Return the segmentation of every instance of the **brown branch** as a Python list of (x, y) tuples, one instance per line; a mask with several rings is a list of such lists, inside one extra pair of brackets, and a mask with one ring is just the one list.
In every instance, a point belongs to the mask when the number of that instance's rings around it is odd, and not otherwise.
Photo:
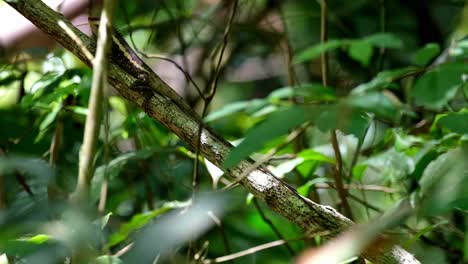
[[(275, 211), (304, 229), (308, 233), (326, 232), (328, 234), (324, 238), (334, 237), (351, 226), (352, 222), (332, 208), (315, 203), (299, 195), (296, 191), (261, 166), (241, 182), (245, 188), (257, 198), (264, 201), (267, 205)], [(130, 75), (114, 63), (109, 63), (108, 80), (123, 97), (133, 102), (139, 107), (145, 109), (148, 115), (157, 120), (194, 148), (198, 140), (197, 134), (201, 120), (191, 112), (171, 99), (156, 92), (152, 98), (145, 98), (144, 94), (131, 89), (136, 78)], [(87, 64), (92, 64), (82, 53), (80, 47), (58, 26), (58, 21), (63, 20), (81, 40), (87, 48), (94, 52), (95, 44), (92, 40), (64, 19), (62, 15), (53, 11), (41, 1), (33, 0), (7, 0), (6, 2), (22, 14), (42, 30), (52, 36), (63, 46)], [(217, 166), (221, 167), (225, 158), (233, 147), (226, 140), (210, 130), (206, 125), (201, 134), (200, 151), (203, 156)], [(394, 246), (390, 250), (377, 255), (365, 251), (361, 255), (376, 263), (419, 263), (414, 257), (399, 246)], [(227, 171), (230, 176), (237, 178), (247, 169), (251, 167), (253, 162), (249, 160), (244, 160), (237, 166)], [(157, 75), (151, 76), (150, 88), (157, 91), (171, 88), (158, 77)]]

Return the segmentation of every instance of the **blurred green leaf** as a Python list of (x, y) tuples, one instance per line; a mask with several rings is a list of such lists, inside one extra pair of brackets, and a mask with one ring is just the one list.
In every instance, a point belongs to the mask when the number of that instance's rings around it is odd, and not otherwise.
[(397, 79), (407, 74), (414, 72), (420, 71), (420, 69), (411, 66), (404, 68), (386, 71), (379, 72), (376, 77), (375, 77), (369, 82), (361, 84), (352, 90), (352, 94), (357, 94), (374, 91), (380, 90), (385, 88)]
[(113, 246), (118, 244), (127, 239), (130, 234), (135, 231), (140, 229), (149, 223), (154, 218), (174, 209), (187, 207), (188, 203), (186, 202), (166, 202), (161, 208), (148, 212), (133, 215), (129, 223), (122, 224), (117, 232), (112, 234), (109, 239), (108, 246)]
[(352, 42), (348, 51), (349, 56), (360, 63), (364, 66), (368, 66), (373, 53), (373, 48), (371, 44), (371, 43), (364, 41), (356, 41)]
[(254, 127), (248, 131), (243, 141), (231, 151), (225, 160), (223, 166), (227, 169), (232, 167), (239, 163), (242, 160), (246, 158), (252, 153), (259, 150), (264, 147), (267, 142), (275, 138), (285, 134), (291, 129), (298, 126), (306, 121), (306, 116), (305, 109), (300, 107), (290, 107), (273, 113), (262, 123)]
[(262, 107), (266, 105), (266, 100), (262, 99), (254, 99), (252, 100), (236, 102), (229, 104), (225, 106), (219, 110), (213, 112), (206, 116), (204, 120), (206, 122), (211, 122), (213, 121), (227, 116), (247, 109), (248, 108), (255, 108), (257, 109)]
[(368, 112), (375, 113), (379, 117), (389, 120), (396, 121), (399, 116), (399, 112), (397, 107), (387, 96), (382, 93), (376, 92), (371, 92), (373, 93), (368, 93), (356, 96), (351, 96), (346, 99), (346, 102), (350, 104), (352, 107)]
[(302, 158), (307, 161), (311, 160), (316, 161), (324, 162), (327, 163), (334, 164), (336, 163), (335, 159), (329, 157), (323, 154), (312, 149), (307, 149), (302, 151), (297, 155), (297, 156)]
[(302, 195), (307, 197), (307, 196), (309, 193), (310, 188), (316, 184), (317, 183), (323, 183), (330, 182), (330, 180), (324, 177), (318, 177), (311, 180), (309, 181), (303, 185), (297, 188), (298, 193)]
[(348, 44), (350, 42), (347, 40), (342, 39), (344, 40), (330, 40), (323, 44), (321, 44), (315, 45), (304, 50), (298, 54), (294, 57), (294, 63), (301, 63), (303, 62), (312, 60), (320, 56), (320, 54), (342, 47)]
[(447, 129), (453, 132), (461, 134), (468, 134), (468, 112), (459, 112), (457, 113), (451, 113), (444, 115), (437, 120), (437, 124), (442, 127)]
[(0, 68), (0, 86), (7, 86), (13, 82), (18, 80), (21, 78), (22, 74), (20, 71), (13, 66), (11, 65), (1, 65)]
[(466, 72), (466, 64), (462, 63), (448, 63), (440, 66), (435, 69), (428, 72), (418, 79), (412, 90), (412, 96), (417, 104), (435, 110), (439, 110), (451, 100), (455, 95), (458, 88), (462, 83), (462, 74)]
[(353, 178), (359, 181), (363, 179), (362, 178), (364, 175), (364, 173), (368, 167), (368, 165), (366, 164), (358, 164), (352, 168), (352, 174)]
[(90, 263), (91, 264), (124, 264), (124, 262), (118, 258), (119, 257), (104, 255), (106, 256), (100, 256)]
[(465, 210), (468, 209), (468, 162), (468, 147), (464, 145), (455, 149), (449, 151), (439, 156), (426, 167), (422, 176), (419, 182), (420, 187), (421, 209), (421, 213), (426, 216), (444, 213), (455, 207), (458, 207)]
[(417, 51), (413, 58), (414, 64), (418, 65), (419, 66), (425, 66), (431, 62), (440, 52), (440, 48), (439, 44), (435, 43), (429, 43), (424, 46), (424, 47)]
[(285, 87), (277, 89), (270, 94), (268, 98), (272, 102), (276, 102), (282, 99), (288, 99), (296, 96), (303, 97), (304, 101), (331, 101), (336, 99), (336, 93), (334, 89), (327, 87), (317, 83), (309, 83), (307, 84), (302, 84), (298, 86), (289, 87)]
[(47, 114), (41, 123), (39, 127), (39, 130), (44, 130), (48, 128), (56, 119), (62, 107), (60, 104), (56, 104), (53, 108), (52, 111)]
[(378, 33), (364, 38), (363, 40), (370, 43), (374, 46), (376, 47), (387, 48), (402, 48), (403, 46), (403, 42), (400, 38), (393, 34), (389, 33)]

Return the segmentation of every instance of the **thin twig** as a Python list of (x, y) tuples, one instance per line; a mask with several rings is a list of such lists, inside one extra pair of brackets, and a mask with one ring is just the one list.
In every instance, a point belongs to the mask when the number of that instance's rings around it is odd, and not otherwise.
[(231, 260), (235, 259), (252, 254), (267, 249), (283, 245), (284, 244), (289, 242), (302, 241), (307, 238), (319, 236), (323, 236), (328, 235), (328, 232), (320, 232), (313, 234), (302, 237), (296, 239), (282, 240), (278, 240), (259, 245), (239, 252), (224, 256), (213, 259), (204, 260), (203, 262), (204, 264), (217, 263), (225, 262)]
[[(267, 224), (280, 240), (288, 241), (283, 238), (283, 236), (276, 227), (270, 219), (265, 215), (258, 202), (254, 197), (253, 201), (254, 205), (259, 213), (264, 222)], [(292, 256), (296, 255), (294, 251), (287, 242), (284, 244), (287, 250), (290, 254)]]
[(109, 0), (105, 0), (102, 12), (96, 53), (96, 57), (93, 61), (93, 67), (94, 71), (93, 76), (91, 92), (89, 102), (89, 112), (86, 119), (84, 136), (82, 148), (80, 153), (79, 172), (77, 184), (73, 197), (77, 199), (87, 198), (89, 191), (89, 187), (94, 169), (95, 150), (99, 133), (102, 110), (101, 104), (103, 95), (104, 86), (107, 85), (107, 56), (110, 46), (110, 35), (112, 34), (110, 25), (112, 5), (113, 1)]
[[(353, 219), (351, 209), (346, 199), (346, 191), (343, 187), (342, 177), (343, 163), (341, 155), (337, 138), (337, 134), (334, 128), (331, 133), (331, 140), (334, 151), (335, 152), (336, 162), (335, 172), (333, 173), (337, 188), (338, 194), (340, 198), (343, 209), (344, 214), (351, 219)], [(326, 42), (328, 37), (327, 16), (327, 5), (326, 0), (321, 0), (320, 4), (321, 8), (321, 24), (320, 39), (322, 46)], [(321, 68), (322, 82), (323, 86), (328, 86), (328, 56), (327, 52), (321, 52)]]
[[(217, 87), (218, 82), (220, 73), (221, 65), (225, 50), (227, 46), (233, 22), (236, 14), (239, 1), (235, 0), (232, 5), (231, 13), (226, 27), (224, 33), (223, 37), (223, 41), (219, 55), (219, 57), (214, 74), (213, 81), (209, 84), (210, 89), (208, 95), (209, 96), (204, 97), (204, 103), (201, 117), (202, 121), (207, 112), (208, 107), (216, 93)], [(200, 146), (201, 142), (201, 138), (204, 125), (203, 120), (199, 125), (198, 134), (198, 138), (196, 146), (196, 156), (194, 161), (194, 165), (192, 181), (192, 187), (195, 189), (198, 183), (199, 165), (199, 159), (201, 148)]]
[(227, 238), (226, 232), (225, 231), (224, 226), (219, 218), (211, 211), (209, 211), (208, 214), (215, 224), (217, 225), (221, 235), (223, 242), (225, 248), (226, 254), (231, 254), (231, 250), (230, 246), (229, 241)]

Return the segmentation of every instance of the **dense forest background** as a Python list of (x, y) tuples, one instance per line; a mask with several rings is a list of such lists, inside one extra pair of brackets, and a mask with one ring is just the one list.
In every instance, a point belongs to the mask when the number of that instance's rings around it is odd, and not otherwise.
[[(98, 105), (103, 110), (95, 136), (96, 146), (90, 157), (89, 189), (84, 198), (76, 199), (86, 122), (92, 112), (90, 100), (94, 71), (74, 55), (83, 51), (63, 48), (32, 25), (24, 24), (25, 33), (6, 41), (24, 26), (9, 17), (20, 16), (21, 3), (33, 0), (1, 1), (2, 19), (0, 76), (0, 263), (214, 263), (227, 261), (234, 263), (362, 263), (404, 263), (396, 257), (388, 262), (367, 256), (379, 255), (397, 245), (423, 263), (468, 263), (468, 84), (468, 3), (462, 0), (357, 0), (353, 1), (267, 0), (201, 0), (115, 1), (111, 22), (136, 54), (194, 110), (203, 122), (190, 136), (195, 144), (179, 138), (180, 129), (155, 120), (138, 102), (122, 98), (120, 90), (108, 87)], [(312, 232), (292, 221), (299, 212), (292, 207), (289, 214), (277, 209), (275, 203), (246, 187), (264, 179), (254, 173), (258, 168), (270, 170), (285, 186), (318, 204), (331, 206), (341, 213), (338, 220), (350, 225), (347, 219), (360, 224), (347, 233), (332, 225), (322, 224), (329, 229)], [(82, 31), (91, 36), (87, 16), (101, 14), (98, 3), (67, 0), (56, 7)], [(236, 146), (216, 167), (199, 147), (204, 139), (202, 130), (208, 128)], [(236, 180), (231, 174), (249, 157), (255, 161)], [(312, 222), (326, 221), (318, 214), (310, 216)], [(84, 2), (70, 12), (67, 3)], [(331, 258), (321, 262), (317, 260), (322, 253)], [(336, 237), (335, 244), (326, 243)]]

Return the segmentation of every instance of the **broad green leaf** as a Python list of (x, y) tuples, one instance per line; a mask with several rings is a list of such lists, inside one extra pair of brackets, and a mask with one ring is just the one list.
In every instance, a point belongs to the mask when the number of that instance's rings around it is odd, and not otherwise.
[(334, 89), (327, 87), (317, 83), (310, 83), (308, 84), (302, 84), (298, 86), (288, 87), (284, 87), (276, 90), (271, 93), (268, 97), (270, 101), (274, 103), (282, 99), (288, 99), (296, 96), (303, 97), (304, 101), (332, 101), (336, 99), (336, 93)]
[(306, 113), (304, 108), (296, 107), (291, 107), (286, 109), (277, 111), (272, 114), (262, 123), (254, 127), (248, 131), (243, 141), (229, 153), (223, 165), (226, 169), (234, 166), (254, 152), (259, 150), (264, 147), (267, 142), (285, 134), (291, 129), (298, 126), (306, 121)]
[(127, 239), (130, 234), (135, 231), (140, 229), (149, 223), (154, 218), (174, 209), (186, 207), (189, 203), (185, 202), (169, 202), (164, 204), (161, 208), (148, 212), (133, 215), (132, 219), (128, 223), (122, 224), (117, 232), (112, 234), (109, 239), (108, 246), (114, 246)]
[(431, 215), (443, 213), (455, 207), (458, 207), (465, 210), (468, 209), (468, 162), (468, 147), (464, 145), (441, 155), (427, 166), (419, 182), (420, 188), (420, 195), (422, 204), (421, 211), (423, 215)]
[(460, 112), (458, 113), (450, 113), (443, 116), (438, 119), (437, 124), (440, 126), (450, 130), (453, 132), (461, 134), (468, 134), (468, 112)]
[(425, 66), (431, 62), (440, 52), (440, 48), (439, 44), (435, 43), (427, 43), (422, 49), (418, 50), (414, 56), (413, 60), (415, 65), (421, 66)]
[(304, 196), (307, 196), (311, 187), (315, 185), (317, 183), (322, 183), (329, 182), (330, 180), (324, 177), (318, 177), (309, 181), (303, 185), (297, 188), (298, 193)]
[(340, 130), (346, 134), (352, 134), (359, 138), (364, 137), (365, 133), (370, 121), (363, 112), (358, 109), (351, 106), (346, 102), (342, 102), (334, 105), (324, 106), (320, 107), (317, 115), (313, 115), (314, 119), (310, 120), (323, 132), (327, 132), (331, 130), (336, 129)]
[(360, 163), (363, 164), (368, 165), (367, 169), (370, 173), (371, 170), (377, 173), (378, 177), (382, 180), (389, 180), (393, 182), (397, 182), (402, 180), (413, 172), (415, 167), (414, 162), (411, 158), (404, 153), (399, 152), (392, 148), (380, 154), (374, 156)]
[(323, 44), (314, 45), (314, 46), (308, 48), (296, 55), (294, 59), (294, 63), (301, 63), (303, 62), (312, 60), (320, 56), (322, 53), (330, 51), (338, 48), (343, 47), (349, 43), (349, 41), (344, 39), (342, 40), (330, 40)]
[(286, 174), (290, 172), (299, 165), (303, 163), (304, 161), (304, 159), (299, 157), (297, 158), (291, 159), (281, 163), (277, 166), (273, 168), (270, 169), (272, 173), (276, 176), (281, 178), (282, 177)]
[(357, 94), (384, 89), (397, 79), (409, 73), (414, 72), (420, 71), (420, 69), (413, 67), (405, 67), (407, 68), (395, 69), (397, 70), (383, 71), (381, 72), (369, 82), (361, 84), (352, 90), (352, 94)]
[(451, 100), (455, 95), (458, 88), (462, 83), (462, 74), (467, 73), (466, 64), (462, 63), (451, 63), (447, 64), (444, 64), (431, 71), (428, 72), (419, 78), (412, 90), (411, 94), (416, 104), (435, 110), (439, 110)]
[[(30, 89), (31, 89), (30, 93), (35, 94), (36, 94), (35, 97), (41, 96), (43, 91), (52, 89), (57, 86), (62, 79), (63, 75), (62, 73), (53, 72), (49, 72), (44, 75), (37, 81), (32, 85)], [(37, 94), (36, 93), (38, 92), (41, 91), (41, 93)]]
[(100, 256), (93, 261), (88, 264), (124, 264), (124, 262), (120, 259), (118, 257), (105, 255), (104, 256)]
[(312, 149), (307, 149), (298, 153), (298, 157), (300, 157), (307, 161), (311, 160), (316, 161), (324, 162), (326, 163), (335, 164), (335, 159), (329, 157), (323, 154)]
[(376, 47), (389, 48), (402, 48), (403, 44), (402, 40), (395, 35), (390, 33), (378, 33), (364, 38), (363, 40), (370, 43), (374, 46)]
[(368, 66), (373, 53), (373, 48), (371, 44), (371, 43), (364, 41), (355, 41), (353, 42), (352, 42), (348, 50), (348, 52), (349, 56), (360, 63), (364, 66)]
[(364, 173), (366, 170), (368, 166), (367, 164), (357, 164), (357, 165), (353, 167), (352, 171), (352, 175), (354, 179), (359, 180), (361, 180), (364, 175)]
[(260, 99), (254, 99), (254, 100), (235, 102), (227, 105), (222, 108), (221, 109), (211, 113), (205, 117), (204, 121), (207, 122), (211, 122), (213, 121), (230, 115), (247, 109), (248, 108), (260, 108), (266, 105), (266, 100)]
[(399, 117), (399, 113), (398, 109), (387, 96), (382, 93), (376, 92), (364, 94), (361, 95), (353, 96), (348, 97), (346, 101), (354, 108), (362, 110), (368, 112), (374, 113), (379, 117), (394, 121)]

